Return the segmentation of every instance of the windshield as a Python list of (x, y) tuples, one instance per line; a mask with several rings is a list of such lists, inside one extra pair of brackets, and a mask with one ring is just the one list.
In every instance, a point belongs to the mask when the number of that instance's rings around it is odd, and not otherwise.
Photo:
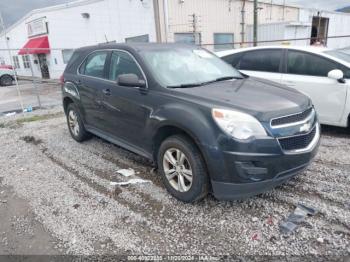
[(239, 72), (222, 60), (209, 52), (202, 49), (178, 48), (173, 49), (155, 50), (144, 50), (141, 54), (152, 72), (156, 78), (163, 86), (170, 87), (185, 86), (189, 87), (204, 84), (208, 82), (223, 80), (233, 78), (244, 78)]
[(337, 50), (336, 50), (327, 51), (323, 52), (334, 57), (345, 61), (345, 62), (350, 63), (350, 49), (339, 49)]

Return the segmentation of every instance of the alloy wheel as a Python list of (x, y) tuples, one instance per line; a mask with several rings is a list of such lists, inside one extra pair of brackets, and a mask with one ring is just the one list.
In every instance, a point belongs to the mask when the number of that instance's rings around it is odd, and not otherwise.
[(193, 174), (191, 166), (188, 159), (184, 153), (180, 150), (176, 148), (170, 148), (164, 153), (163, 158), (163, 169), (166, 177), (171, 186), (176, 190), (180, 192), (185, 192), (189, 191), (192, 185), (193, 178)]
[(78, 136), (80, 131), (80, 125), (79, 127), (78, 117), (75, 111), (74, 110), (70, 110), (68, 115), (68, 119), (69, 125), (71, 132), (75, 135), (73, 136)]

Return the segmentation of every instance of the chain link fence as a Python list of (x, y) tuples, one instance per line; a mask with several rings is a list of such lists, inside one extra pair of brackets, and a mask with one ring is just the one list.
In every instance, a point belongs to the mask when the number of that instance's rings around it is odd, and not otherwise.
[(59, 78), (63, 73), (65, 65), (69, 58), (63, 59), (62, 54), (66, 49), (58, 49), (50, 50), (42, 48), (28, 48), (24, 49), (0, 49), (0, 115), (8, 116), (28, 112), (40, 108), (48, 108), (62, 104), (61, 97), (61, 86)]
[[(74, 48), (49, 48), (23, 48), (21, 49), (0, 49), (0, 115), (10, 115), (28, 112), (40, 108), (48, 108), (62, 104), (60, 78), (71, 55), (73, 54)], [(298, 38), (291, 39), (282, 39), (258, 41), (256, 45), (294, 45), (301, 42), (304, 46), (312, 40), (318, 45), (323, 46), (326, 39)], [(233, 43), (222, 43), (218, 45), (230, 49), (253, 46), (254, 42), (235, 42)], [(334, 40), (345, 39), (350, 40), (350, 35), (342, 35), (340, 36), (328, 36), (327, 40)], [(214, 48), (217, 44), (201, 44), (202, 47), (210, 50), (217, 49), (223, 50), (223, 48)]]

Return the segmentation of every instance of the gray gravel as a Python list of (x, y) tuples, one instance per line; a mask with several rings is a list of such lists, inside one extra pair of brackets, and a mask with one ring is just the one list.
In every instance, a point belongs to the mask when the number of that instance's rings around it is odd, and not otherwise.
[[(152, 165), (145, 159), (95, 137), (90, 140), (80, 144), (71, 139), (67, 129), (65, 119), (59, 108), (41, 112), (40, 114), (50, 114), (52, 118), (33, 122), (15, 123), (15, 118), (1, 118), (0, 123), (0, 165), (1, 169), (0, 180), (5, 185), (13, 188), (16, 194), (28, 202), (38, 221), (60, 242), (57, 246), (69, 254), (134, 254), (267, 255), (350, 255), (350, 193), (349, 189), (350, 175), (350, 134), (327, 131), (322, 137), (322, 145), (314, 162), (305, 172), (281, 187), (245, 201), (220, 202), (210, 196), (200, 203), (194, 204), (184, 204), (172, 198), (165, 190), (158, 176), (152, 172)], [(279, 224), (285, 220), (299, 202), (316, 207), (320, 211), (314, 216), (308, 217), (291, 235), (282, 235), (279, 230)], [(152, 183), (139, 184), (123, 187), (111, 187), (110, 182), (126, 181), (131, 178), (151, 179)], [(18, 224), (23, 225), (17, 230), (24, 230), (30, 234), (31, 229), (24, 217), (13, 221), (14, 228)], [(127, 178), (116, 172), (123, 168), (132, 168), (137, 172), (134, 176)]]

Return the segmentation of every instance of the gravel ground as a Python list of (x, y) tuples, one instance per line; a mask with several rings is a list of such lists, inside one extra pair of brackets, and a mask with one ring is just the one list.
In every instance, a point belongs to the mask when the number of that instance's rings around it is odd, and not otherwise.
[[(210, 196), (200, 203), (194, 204), (184, 204), (171, 197), (164, 189), (157, 174), (153, 173), (151, 164), (143, 158), (95, 137), (90, 140), (80, 144), (76, 142), (70, 137), (61, 108), (38, 112), (41, 116), (32, 121), (18, 121), (19, 118), (0, 118), (0, 168), (0, 184), (10, 188), (20, 198), (26, 200), (37, 220), (54, 240), (57, 251), (76, 255), (125, 254), (238, 255), (327, 255), (331, 256), (350, 255), (350, 193), (349, 189), (350, 175), (350, 134), (341, 129), (337, 130), (329, 129), (324, 132), (318, 156), (308, 170), (286, 184), (272, 191), (244, 201), (225, 202), (216, 200)], [(280, 233), (279, 224), (285, 220), (299, 202), (315, 207), (319, 212), (314, 216), (309, 217), (292, 233), (286, 236)], [(116, 172), (123, 168), (132, 168), (137, 172), (132, 178), (149, 179), (151, 183), (114, 187), (109, 183), (129, 180)], [(11, 222), (16, 230), (18, 223), (30, 223), (23, 218), (19, 218), (22, 222), (15, 220)]]

